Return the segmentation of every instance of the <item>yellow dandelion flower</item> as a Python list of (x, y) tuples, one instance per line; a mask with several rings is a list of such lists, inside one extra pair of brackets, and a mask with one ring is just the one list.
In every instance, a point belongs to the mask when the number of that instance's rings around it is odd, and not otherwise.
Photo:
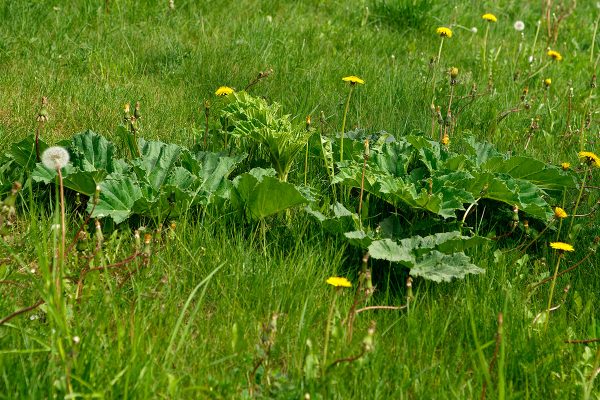
[(564, 171), (568, 170), (570, 167), (570, 163), (566, 162), (562, 162), (564, 163), (561, 163), (561, 166)]
[(569, 244), (561, 242), (551, 242), (550, 245), (552, 248), (558, 250), (562, 252), (566, 251), (571, 252), (575, 251), (574, 250), (573, 246)]
[(559, 207), (555, 207), (554, 212), (554, 214), (555, 218), (560, 219), (566, 218), (568, 215), (565, 211), (565, 210)]
[(487, 14), (482, 15), (482, 18), (487, 21), (490, 22), (497, 22), (497, 17), (493, 14), (489, 13), (485, 13)]
[(232, 88), (225, 86), (221, 86), (216, 90), (215, 95), (220, 96), (226, 96), (231, 94), (235, 92), (234, 91)]
[(352, 286), (351, 282), (347, 279), (343, 277), (331, 277), (327, 279), (326, 283), (336, 287), (352, 287)]
[(552, 83), (552, 82), (551, 78), (547, 78), (543, 80), (545, 87), (550, 87)]
[(448, 146), (450, 141), (450, 139), (447, 133), (443, 135), (442, 141), (441, 141), (444, 146)]
[(343, 77), (342, 80), (346, 82), (350, 82), (352, 84), (364, 84), (365, 82), (364, 80), (356, 76), (346, 76), (348, 77)]
[(579, 157), (583, 159), (589, 164), (594, 164), (598, 167), (600, 167), (600, 158), (595, 154), (591, 152), (583, 151), (579, 153)]
[(453, 33), (452, 32), (449, 28), (444, 27), (440, 27), (436, 29), (436, 33), (441, 37), (444, 37), (451, 38)]
[(562, 55), (558, 52), (554, 50), (548, 50), (547, 55), (553, 59), (557, 61), (561, 61), (563, 59)]

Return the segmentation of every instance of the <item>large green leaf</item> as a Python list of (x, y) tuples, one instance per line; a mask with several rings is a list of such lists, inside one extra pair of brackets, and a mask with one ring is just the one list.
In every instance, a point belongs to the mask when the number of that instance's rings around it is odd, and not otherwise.
[(305, 210), (319, 221), (325, 231), (336, 234), (347, 232), (358, 228), (359, 224), (358, 214), (348, 211), (341, 203), (337, 202), (335, 204), (330, 206), (327, 215), (324, 214), (308, 205)]
[(103, 170), (109, 173), (114, 172), (113, 163), (115, 158), (114, 149), (114, 145), (101, 135), (95, 133), (90, 130), (75, 135), (72, 139), (72, 144), (70, 147), (72, 158), (71, 163), (82, 171), (92, 171)]
[(506, 174), (514, 178), (528, 181), (533, 184), (542, 189), (553, 190), (573, 189), (577, 187), (577, 183), (574, 177), (570, 174), (555, 166), (549, 165), (541, 161), (528, 157), (517, 156), (505, 160), (501, 157), (495, 157), (489, 160), (481, 166), (481, 169), (497, 173)]
[(234, 169), (246, 158), (246, 154), (242, 154), (234, 157), (225, 156), (214, 153), (196, 153), (196, 158), (201, 164), (201, 168), (199, 176), (202, 181), (202, 189), (209, 193), (214, 193), (221, 190), (225, 185), (229, 176)]
[(435, 282), (450, 281), (455, 278), (460, 279), (464, 278), (468, 274), (479, 274), (484, 272), (484, 270), (472, 263), (469, 257), (462, 253), (457, 253), (449, 255), (434, 250), (419, 258), (415, 262), (410, 271), (411, 275), (421, 277)]
[(447, 232), (424, 237), (416, 236), (404, 239), (397, 242), (390, 239), (375, 240), (368, 247), (370, 256), (375, 259), (381, 259), (400, 264), (411, 269), (411, 275), (420, 276), (424, 278), (438, 282), (451, 280), (453, 278), (462, 278), (467, 274), (483, 273), (483, 270), (470, 262), (470, 258), (463, 253), (465, 249), (488, 242), (482, 237), (466, 237), (457, 232)]
[[(69, 164), (61, 170), (63, 177), (63, 183), (64, 187), (89, 196), (94, 195), (97, 185), (103, 180), (106, 175), (106, 171), (81, 171), (80, 169)], [(46, 168), (42, 163), (38, 163), (32, 173), (32, 177), (33, 181), (48, 184), (56, 181), (57, 174), (56, 170)]]
[[(11, 145), (7, 154), (11, 158), (15, 161), (15, 163), (26, 171), (30, 171), (34, 169), (37, 163), (35, 145), (35, 136), (31, 135), (20, 141)], [(48, 145), (42, 140), (40, 138), (38, 144), (39, 146), (40, 156), (44, 150), (48, 148)]]
[(141, 156), (133, 161), (138, 177), (146, 179), (155, 190), (159, 191), (171, 172), (175, 167), (181, 151), (181, 147), (174, 144), (168, 144), (158, 141), (146, 141), (140, 137), (139, 142), (139, 147)]
[[(122, 222), (132, 214), (132, 210), (136, 201), (142, 197), (142, 192), (138, 183), (133, 177), (116, 174), (110, 174), (100, 185), (101, 189), (99, 203), (94, 209), (92, 216), (94, 218), (111, 217), (117, 225)], [(92, 202), (89, 202), (87, 211), (91, 212), (93, 208)]]
[(236, 208), (243, 210), (250, 219), (258, 220), (277, 213), (294, 206), (308, 203), (309, 199), (304, 196), (294, 185), (281, 181), (274, 177), (275, 171), (271, 169), (267, 170), (260, 168), (256, 168), (248, 172), (236, 177), (233, 183), (234, 188), (231, 198), (232, 205)]
[(393, 262), (397, 262), (408, 263), (410, 265), (414, 264), (415, 256), (412, 251), (412, 247), (403, 246), (390, 239), (383, 239), (372, 242), (368, 248), (370, 256), (375, 259), (381, 259)]

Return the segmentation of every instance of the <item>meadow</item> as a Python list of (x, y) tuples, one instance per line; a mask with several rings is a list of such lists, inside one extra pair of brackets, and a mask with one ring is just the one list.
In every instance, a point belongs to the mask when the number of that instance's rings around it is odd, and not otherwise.
[(600, 282), (598, 248), (600, 241), (600, 124), (596, 76), (600, 55), (600, 3), (593, 1), (343, 0), (185, 1), (84, 0), (75, 2), (17, 1), (0, 3), (0, 349), (0, 399), (40, 398), (377, 399), (511, 398), (600, 399)]

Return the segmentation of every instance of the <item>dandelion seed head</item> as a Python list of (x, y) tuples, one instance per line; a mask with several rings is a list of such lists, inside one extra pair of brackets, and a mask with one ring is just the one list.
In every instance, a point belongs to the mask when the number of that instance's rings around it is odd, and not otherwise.
[(469, 30), (473, 33), (477, 33), (478, 31), (477, 27), (473, 27)]
[(49, 169), (61, 169), (65, 167), (69, 163), (70, 157), (68, 151), (64, 148), (60, 146), (53, 146), (46, 149), (41, 156), (41, 160), (44, 166)]
[(524, 30), (525, 26), (524, 22), (520, 20), (517, 20), (513, 25), (515, 30), (520, 32)]

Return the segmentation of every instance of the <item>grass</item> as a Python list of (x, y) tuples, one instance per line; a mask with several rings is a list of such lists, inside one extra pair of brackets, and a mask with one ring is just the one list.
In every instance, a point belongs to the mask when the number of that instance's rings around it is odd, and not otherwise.
[[(531, 291), (528, 286), (548, 276), (555, 264), (555, 255), (543, 246), (534, 246), (523, 259), (503, 243), (478, 248), (469, 254), (487, 273), (451, 283), (414, 282), (415, 300), (408, 311), (368, 311), (357, 315), (352, 344), (345, 343), (339, 323), (352, 304), (352, 290), (340, 292), (328, 361), (359, 354), (370, 320), (376, 321), (375, 350), (359, 361), (339, 364), (322, 378), (311, 378), (307, 358), (311, 351), (320, 356), (333, 289), (324, 283), (329, 276), (347, 276), (356, 283), (362, 255), (308, 221), (301, 211), (269, 220), (265, 250), (258, 228), (209, 209), (179, 219), (173, 238), (154, 243), (146, 267), (127, 278), (127, 271), (89, 273), (81, 302), (69, 301), (64, 331), (53, 332), (52, 306), (47, 304), (0, 327), (0, 398), (64, 398), (69, 374), (75, 398), (241, 398), (245, 397), (310, 398), (480, 398), (484, 385), (489, 398), (582, 398), (588, 389), (598, 399), (598, 381), (593, 380), (598, 344), (564, 344), (564, 340), (599, 338), (598, 310), (600, 283), (595, 256), (556, 282), (555, 303), (564, 297), (563, 305), (551, 314), (547, 330), (531, 321), (547, 306), (549, 283)], [(0, 7), (0, 92), (0, 137), (4, 146), (33, 133), (39, 98), (48, 95), (51, 114), (43, 138), (52, 143), (88, 128), (115, 140), (124, 102), (142, 102), (142, 136), (189, 145), (202, 129), (202, 105), (221, 84), (241, 89), (260, 72), (272, 68), (274, 73), (251, 90), (279, 104), (300, 121), (324, 111), (327, 134), (334, 134), (341, 125), (347, 91), (340, 77), (359, 74), (367, 83), (354, 89), (346, 126), (403, 135), (415, 131), (431, 131), (429, 59), (438, 53), (437, 26), (456, 24), (454, 37), (444, 42), (436, 94), (444, 116), (449, 87), (446, 71), (453, 65), (460, 70), (455, 96), (467, 96), (474, 82), (482, 94), (458, 116), (455, 136), (470, 132), (506, 151), (535, 156), (550, 163), (575, 162), (580, 140), (576, 132), (566, 136), (569, 86), (573, 87), (572, 129), (581, 128), (588, 108), (593, 112), (586, 149), (598, 152), (596, 95), (590, 98), (589, 84), (599, 52), (597, 38), (590, 63), (593, 30), (599, 11), (592, 2), (580, 2), (574, 14), (562, 23), (556, 48), (566, 59), (527, 79), (546, 63), (544, 23), (534, 53), (536, 60), (530, 68), (527, 58), (542, 11), (537, 4), (506, 0), (496, 2), (368, 1), (353, 3), (341, 1), (176, 1), (172, 11), (165, 2), (85, 1), (53, 6), (45, 2), (7, 2)], [(39, 275), (51, 261), (56, 239), (54, 195), (41, 205), (24, 201), (13, 236), (0, 245), (0, 276), (17, 276), (16, 283), (0, 283), (0, 318), (36, 302), (45, 289)], [(377, 287), (370, 305), (401, 305), (406, 304), (405, 273), (383, 262), (372, 263)], [(134, 222), (115, 231), (107, 230), (100, 265), (112, 264), (133, 253)], [(500, 22), (490, 27), (487, 48), (492, 52), (493, 89), (487, 92), (487, 73), (481, 71), (482, 13), (495, 12)], [(600, 232), (597, 215), (593, 214), (575, 239), (576, 255), (568, 254), (561, 265), (572, 265)], [(524, 87), (528, 86), (532, 109), (515, 112), (498, 123), (498, 115), (516, 106)], [(502, 351), (497, 350), (498, 313), (503, 313)], [(525, 150), (531, 119), (538, 117), (539, 127)], [(278, 313), (276, 334), (265, 339), (272, 314)], [(289, 181), (303, 182), (302, 163), (297, 163)], [(516, 18), (525, 21), (524, 39), (511, 26)], [(62, 343), (68, 354), (60, 354), (57, 338), (76, 338), (80, 341)], [(72, 235), (78, 225), (78, 210), (70, 209)], [(548, 76), (553, 82), (546, 102), (542, 80)], [(76, 284), (66, 286), (66, 299), (74, 299)], [(592, 207), (598, 189), (586, 198), (585, 211)], [(68, 267), (75, 274), (83, 263), (80, 259)], [(588, 184), (599, 185), (597, 172)]]

